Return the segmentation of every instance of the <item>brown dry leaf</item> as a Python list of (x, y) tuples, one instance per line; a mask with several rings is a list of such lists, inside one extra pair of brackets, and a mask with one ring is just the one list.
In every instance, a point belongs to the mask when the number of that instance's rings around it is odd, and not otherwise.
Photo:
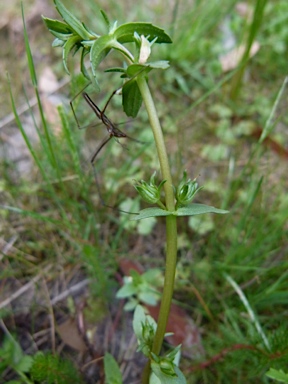
[(86, 345), (83, 339), (79, 333), (77, 325), (75, 320), (71, 318), (70, 318), (60, 325), (57, 325), (56, 329), (63, 342), (67, 345), (76, 350), (80, 352), (85, 352), (87, 349)]

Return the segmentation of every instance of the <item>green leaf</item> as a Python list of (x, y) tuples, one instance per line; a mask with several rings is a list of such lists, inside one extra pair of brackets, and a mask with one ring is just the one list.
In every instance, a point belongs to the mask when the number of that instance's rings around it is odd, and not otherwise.
[(134, 312), (133, 321), (133, 330), (138, 340), (141, 340), (142, 338), (142, 334), (143, 324), (145, 324), (145, 321), (146, 317), (145, 312), (142, 306), (138, 304)]
[(116, 361), (112, 355), (108, 353), (105, 353), (104, 360), (105, 381), (106, 384), (121, 384), (123, 383), (122, 379), (122, 375), (119, 367)]
[(141, 106), (142, 102), (142, 98), (136, 79), (134, 79), (125, 83), (122, 89), (122, 101), (123, 109), (127, 116), (135, 118), (137, 115)]
[(169, 61), (163, 60), (159, 60), (161, 61), (150, 62), (152, 63), (148, 63), (145, 65), (150, 67), (149, 68), (157, 69), (161, 69), (165, 70), (165, 69), (169, 68), (170, 64), (169, 66)]
[(100, 10), (102, 16), (108, 28), (109, 31), (110, 27), (111, 24), (107, 15), (103, 10)]
[(16, 363), (13, 368), (19, 372), (29, 372), (30, 369), (33, 363), (33, 359), (31, 356), (25, 355)]
[(120, 67), (114, 67), (112, 68), (106, 69), (105, 72), (109, 72), (122, 73), (126, 73), (126, 70), (124, 68)]
[(190, 216), (208, 213), (212, 213), (225, 214), (229, 213), (229, 211), (216, 208), (212, 206), (210, 206), (203, 204), (196, 204), (192, 203), (184, 207), (180, 207), (174, 214), (178, 216)]
[(90, 51), (90, 59), (92, 70), (93, 75), (96, 79), (96, 70), (99, 65), (109, 52), (111, 47), (111, 36), (102, 36), (99, 38), (94, 42)]
[(27, 57), (31, 80), (34, 87), (37, 87), (37, 78), (32, 54), (29, 41), (26, 25), (25, 21), (23, 4), (21, 1), (22, 23), (23, 21), (24, 35), (25, 48)]
[(66, 34), (62, 34), (54, 31), (50, 31), (52, 34), (53, 35), (57, 38), (64, 41), (68, 40), (69, 38), (73, 36), (73, 33)]
[(88, 72), (85, 66), (85, 62), (84, 61), (85, 57), (89, 52), (89, 50), (88, 50), (83, 47), (81, 55), (80, 66), (81, 64), (81, 71), (85, 78), (88, 78), (86, 79), (90, 80), (90, 77)]
[(70, 34), (73, 32), (71, 28), (68, 25), (68, 24), (61, 21), (48, 18), (42, 16), (42, 19), (46, 26), (50, 31), (51, 33), (56, 32), (64, 35), (66, 34)]
[(136, 64), (131, 64), (126, 68), (126, 72), (127, 76), (131, 78), (141, 74), (142, 75), (146, 74), (144, 72), (148, 73), (151, 70), (148, 65)]
[(155, 207), (153, 208), (147, 208), (140, 211), (139, 214), (134, 216), (131, 220), (140, 220), (145, 219), (150, 217), (165, 216), (173, 215), (175, 213)]
[(79, 36), (75, 36), (75, 35), (68, 39), (63, 48), (62, 56), (64, 68), (68, 75), (70, 75), (70, 73), (67, 66), (67, 62), (68, 56), (72, 49), (80, 43), (80, 41)]
[(135, 38), (134, 35), (135, 31), (139, 36), (144, 35), (150, 42), (156, 38), (157, 38), (156, 43), (172, 43), (171, 39), (164, 31), (164, 30), (149, 23), (141, 22), (134, 22), (130, 23), (123, 24), (116, 29), (114, 33), (114, 37), (121, 43), (134, 42)]
[(288, 383), (288, 374), (283, 372), (282, 370), (278, 370), (271, 368), (270, 369), (266, 374), (266, 376), (277, 381), (281, 382)]
[(74, 32), (78, 35), (84, 40), (88, 40), (92, 37), (87, 31), (83, 25), (75, 16), (71, 14), (59, 0), (54, 0), (54, 5), (55, 3), (56, 8), (63, 19)]
[(58, 47), (63, 47), (65, 43), (66, 42), (61, 39), (56, 38), (52, 43), (52, 46), (53, 48)]
[(131, 284), (133, 283), (128, 284), (129, 283), (125, 284), (118, 290), (116, 294), (116, 298), (120, 299), (125, 298), (131, 297), (137, 293), (137, 290), (135, 286), (135, 285)]
[[(174, 371), (177, 376), (171, 376), (166, 374), (161, 371), (159, 364), (152, 360), (151, 364), (151, 368), (153, 372), (158, 379), (160, 380), (158, 384), (185, 384), (187, 383), (185, 378), (183, 374), (180, 370), (175, 364), (174, 367)], [(156, 384), (157, 382), (152, 376), (152, 382)]]

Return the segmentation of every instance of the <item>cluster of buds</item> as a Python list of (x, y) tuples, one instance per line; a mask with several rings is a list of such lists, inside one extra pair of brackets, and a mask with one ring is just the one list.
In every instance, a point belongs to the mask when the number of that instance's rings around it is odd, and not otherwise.
[(163, 208), (163, 204), (160, 199), (161, 199), (161, 190), (166, 181), (166, 180), (161, 181), (159, 185), (158, 186), (155, 184), (155, 180), (156, 172), (154, 172), (150, 179), (148, 183), (143, 180), (139, 181), (135, 181), (134, 187), (142, 198), (145, 201), (151, 204), (157, 204)]
[(197, 184), (196, 178), (192, 180), (191, 179), (187, 179), (187, 172), (185, 171), (184, 170), (182, 179), (179, 184), (177, 188), (176, 187), (175, 195), (177, 202), (177, 208), (180, 206), (184, 206), (189, 204), (192, 200), (197, 192), (204, 187), (198, 187), (198, 182)]

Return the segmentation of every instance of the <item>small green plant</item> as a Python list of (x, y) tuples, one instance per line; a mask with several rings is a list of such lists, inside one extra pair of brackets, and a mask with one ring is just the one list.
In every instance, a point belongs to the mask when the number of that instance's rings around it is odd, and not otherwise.
[(77, 370), (69, 360), (64, 360), (55, 354), (38, 352), (33, 356), (28, 355), (24, 353), (19, 344), (9, 332), (5, 337), (1, 348), (0, 349), (0, 377), (6, 369), (10, 369), (14, 371), (18, 378), (5, 383), (14, 384), (32, 384), (36, 382), (42, 384), (52, 384), (56, 383), (63, 384), (68, 384), (73, 382), (80, 384), (81, 382), (81, 378)]
[(283, 372), (283, 370), (278, 370), (271, 368), (270, 369), (266, 374), (266, 376), (270, 378), (275, 380), (275, 381), (284, 383), (288, 383), (288, 374)]
[[(168, 319), (173, 292), (177, 253), (177, 219), (181, 216), (190, 216), (208, 213), (217, 213), (224, 214), (228, 211), (201, 204), (190, 203), (199, 189), (196, 180), (189, 179), (185, 170), (178, 185), (173, 185), (171, 172), (163, 134), (154, 102), (148, 84), (147, 78), (152, 70), (165, 70), (170, 66), (166, 60), (150, 61), (151, 49), (158, 44), (172, 44), (171, 38), (161, 29), (149, 23), (138, 22), (123, 24), (118, 27), (117, 22), (111, 23), (107, 15), (102, 10), (101, 13), (107, 28), (107, 33), (102, 36), (93, 31), (69, 12), (59, 0), (54, 0), (56, 8), (63, 20), (54, 20), (43, 17), (46, 26), (55, 37), (53, 47), (63, 47), (63, 65), (68, 74), (68, 57), (70, 53), (80, 52), (80, 64), (82, 74), (93, 84), (95, 88), (99, 89), (98, 75), (99, 65), (112, 50), (120, 52), (125, 63), (122, 67), (107, 68), (106, 72), (120, 73), (125, 82), (122, 88), (122, 101), (123, 109), (127, 116), (136, 117), (143, 101), (145, 106), (153, 133), (159, 161), (162, 179), (157, 187), (154, 173), (149, 182), (141, 181), (135, 182), (135, 188), (146, 203), (159, 205), (155, 207), (150, 207), (142, 210), (132, 219), (140, 220), (150, 217), (156, 217), (161, 216), (166, 218), (166, 265), (162, 298), (159, 316), (157, 325), (136, 306), (134, 329), (139, 342), (139, 348), (149, 360), (143, 374), (142, 383), (186, 383), (185, 378), (175, 363), (175, 359), (179, 352), (180, 346), (163, 358), (160, 353)], [(90, 67), (86, 65), (85, 58), (89, 56)], [(116, 382), (121, 382), (117, 377)]]

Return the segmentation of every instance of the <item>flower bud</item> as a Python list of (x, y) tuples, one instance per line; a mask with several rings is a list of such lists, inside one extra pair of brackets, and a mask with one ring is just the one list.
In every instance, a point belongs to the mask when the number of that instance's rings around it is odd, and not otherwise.
[(160, 202), (161, 194), (161, 190), (165, 182), (166, 181), (162, 181), (159, 185), (160, 186), (156, 186), (155, 182), (155, 178), (156, 172), (154, 172), (150, 179), (149, 183), (148, 183), (143, 180), (139, 181), (135, 181), (134, 187), (138, 192), (143, 199), (145, 201), (151, 204), (159, 203)]
[(185, 171), (184, 170), (182, 179), (179, 185), (176, 190), (176, 198), (178, 205), (185, 205), (189, 204), (192, 200), (194, 196), (202, 187), (198, 188), (198, 184), (195, 178), (194, 180), (188, 179), (187, 181), (187, 172)]
[(169, 376), (177, 376), (175, 372), (174, 366), (175, 366), (173, 362), (170, 359), (164, 358), (162, 359), (161, 360), (159, 366), (161, 371), (165, 374)]

